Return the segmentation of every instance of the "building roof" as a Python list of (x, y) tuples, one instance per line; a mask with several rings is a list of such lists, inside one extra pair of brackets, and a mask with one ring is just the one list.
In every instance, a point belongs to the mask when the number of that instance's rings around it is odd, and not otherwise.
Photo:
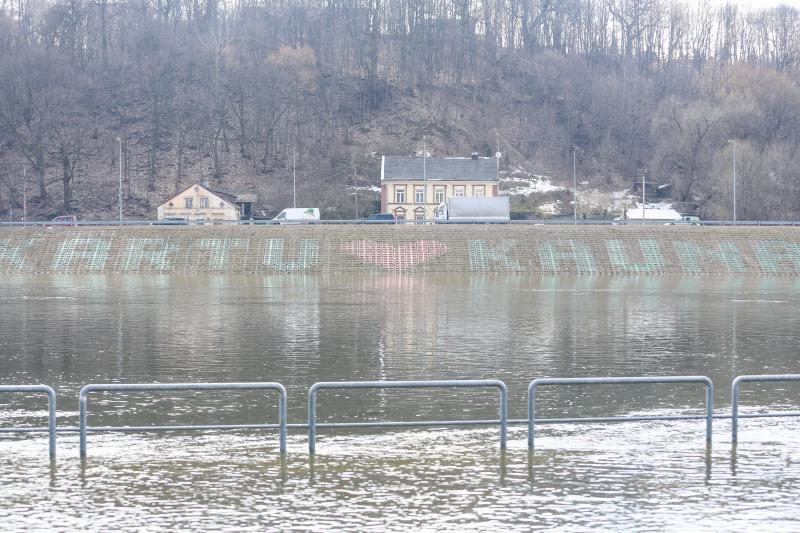
[(164, 201), (159, 207), (166, 205), (172, 200), (186, 191), (192, 188), (198, 187), (214, 195), (238, 209), (236, 203), (236, 196), (232, 194), (227, 193), (211, 189), (199, 183), (193, 183), (193, 184), (181, 190), (176, 194), (174, 194)]
[(497, 160), (493, 158), (481, 157), (476, 159), (461, 157), (446, 158), (403, 156), (383, 156), (382, 180), (404, 180), (457, 181), (497, 181)]
[(240, 203), (255, 203), (257, 200), (257, 193), (241, 193), (237, 194), (235, 200)]
[(204, 188), (215, 195), (229, 203), (236, 205), (236, 195), (208, 188), (210, 187), (200, 186)]

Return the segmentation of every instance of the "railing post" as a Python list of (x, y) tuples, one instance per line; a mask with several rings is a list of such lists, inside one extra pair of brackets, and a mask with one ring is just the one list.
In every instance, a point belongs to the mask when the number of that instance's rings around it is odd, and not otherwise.
[(507, 446), (507, 437), (508, 397), (507, 386), (502, 381), (501, 384), (499, 393), (500, 397), (499, 399), (500, 403), (500, 444), (501, 450), (506, 450)]
[(738, 376), (732, 381), (731, 398), (731, 412), (732, 418), (731, 422), (732, 434), (732, 443), (736, 445), (738, 437), (738, 401), (740, 384), (744, 376)]
[(287, 429), (286, 431), (287, 423), (287, 407), (288, 399), (286, 389), (280, 384), (278, 406), (279, 416), (279, 450), (281, 454), (285, 454), (287, 450)]
[(57, 429), (56, 424), (56, 395), (54, 390), (50, 387), (45, 385), (47, 396), (48, 394), (48, 420), (49, 454), (51, 459), (56, 459), (56, 433)]
[(712, 441), (713, 417), (713, 406), (714, 386), (711, 378), (707, 378), (706, 395), (706, 407), (707, 411), (706, 422), (706, 440), (709, 445)]
[(86, 444), (87, 422), (88, 392), (92, 391), (92, 385), (87, 385), (82, 387), (79, 394), (79, 443), (80, 459), (86, 459)]
[(309, 453), (314, 454), (316, 445), (316, 399), (317, 391), (319, 388), (319, 383), (315, 383), (309, 388), (308, 405), (308, 439)]
[[(48, 427), (47, 425), (49, 456), (51, 460), (56, 459), (56, 434), (57, 430), (56, 409), (56, 395), (54, 389), (47, 385), (38, 384), (40, 385), (0, 385), (0, 392), (17, 393), (46, 393), (48, 401)], [(24, 433), (28, 432), (41, 431), (41, 428), (32, 429), (30, 428), (13, 428), (13, 431)]]
[(535, 379), (529, 383), (528, 390), (528, 422), (527, 420), (528, 428), (528, 448), (531, 449), (534, 447), (534, 436), (535, 426), (534, 422), (535, 418), (535, 397), (537, 381)]

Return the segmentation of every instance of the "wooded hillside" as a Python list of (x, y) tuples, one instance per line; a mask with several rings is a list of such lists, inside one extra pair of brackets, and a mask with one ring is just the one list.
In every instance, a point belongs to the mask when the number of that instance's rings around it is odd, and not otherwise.
[(410, 154), (425, 149), (433, 155), (503, 154), (502, 166), (519, 166), (571, 185), (573, 146), (577, 151), (577, 173), (593, 187), (623, 189), (646, 174), (652, 184), (669, 184), (674, 200), (696, 205), (703, 218), (731, 218), (733, 153), (736, 149), (738, 219), (796, 219), (800, 214), (800, 12), (788, 6), (758, 11), (656, 0), (244, 0), (228, 3), (211, 0), (0, 0), (0, 218), (20, 220), (25, 168), (29, 219), (70, 212), (83, 218), (116, 219), (120, 145), (126, 218), (153, 218), (156, 205), (175, 190), (199, 180), (226, 192), (258, 192), (260, 207), (270, 213), (291, 205), (293, 152), (296, 160), (298, 205), (320, 206), (326, 218), (355, 216), (351, 185), (378, 185), (381, 154)]

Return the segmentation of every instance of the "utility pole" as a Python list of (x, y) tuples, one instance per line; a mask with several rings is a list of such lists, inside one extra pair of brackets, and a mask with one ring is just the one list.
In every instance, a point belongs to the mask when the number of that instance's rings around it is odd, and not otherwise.
[(576, 147), (574, 146), (572, 147), (573, 155), (573, 186), (574, 208), (574, 225), (577, 225), (577, 206), (578, 202), (577, 193), (576, 167)]
[(735, 226), (737, 220), (736, 197), (736, 145), (734, 141), (733, 148), (733, 221)]
[(642, 182), (642, 223), (644, 226), (645, 222), (645, 181), (646, 171), (643, 171)]
[(426, 174), (426, 137), (427, 136), (423, 135), (423, 151), (422, 155), (423, 159), (423, 181), (427, 181)]
[(735, 226), (737, 220), (736, 199), (736, 140), (728, 140), (728, 143), (731, 143), (733, 148), (733, 222)]
[(23, 223), (26, 222), (27, 210), (27, 187), (26, 172), (26, 168), (23, 164), (23, 214), (22, 219)]
[(357, 176), (357, 167), (354, 166), (353, 180), (354, 184), (355, 207), (355, 219), (357, 220), (359, 219), (358, 198), (358, 190), (356, 178)]
[(119, 144), (119, 183), (118, 192), (119, 214), (119, 224), (121, 227), (123, 218), (122, 211), (123, 207), (122, 192), (122, 142), (121, 138), (117, 137), (116, 139)]
[(296, 208), (296, 152), (294, 144), (293, 147), (293, 207)]
[[(496, 131), (496, 155), (495, 153), (496, 159), (496, 176), (498, 187), (499, 188), (499, 175), (500, 159), (502, 155), (500, 149), (500, 138), (499, 133), (500, 132)], [(499, 196), (499, 190), (498, 191)]]

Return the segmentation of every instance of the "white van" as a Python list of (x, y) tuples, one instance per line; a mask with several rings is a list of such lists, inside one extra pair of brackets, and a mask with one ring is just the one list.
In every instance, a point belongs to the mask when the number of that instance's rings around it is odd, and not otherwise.
[(273, 220), (279, 222), (307, 223), (320, 220), (319, 208), (286, 208), (277, 215)]

